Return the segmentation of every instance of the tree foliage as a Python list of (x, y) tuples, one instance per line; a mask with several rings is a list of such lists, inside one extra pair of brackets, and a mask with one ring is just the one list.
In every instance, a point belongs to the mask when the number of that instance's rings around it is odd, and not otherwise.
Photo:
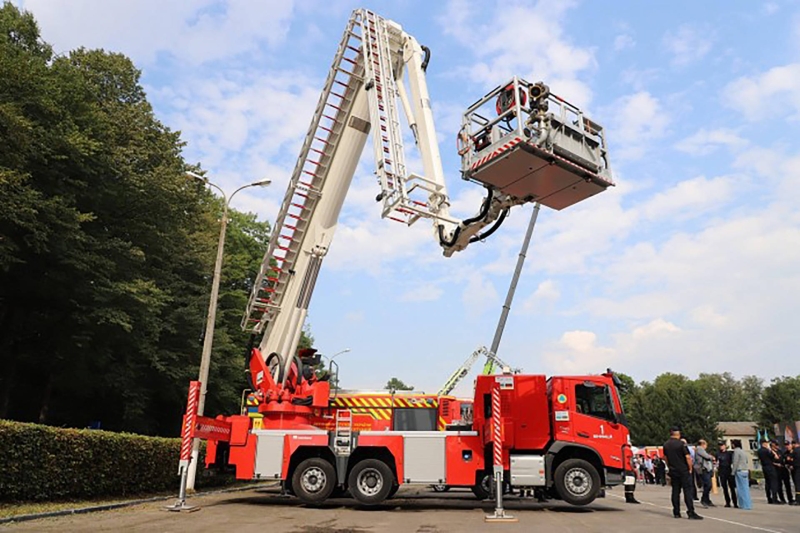
[(769, 387), (764, 388), (763, 380), (755, 376), (748, 376), (738, 379), (727, 373), (701, 374), (694, 381), (682, 375), (669, 373), (661, 374), (652, 382), (633, 383), (627, 376), (623, 376), (622, 398), (629, 423), (634, 444), (649, 445), (662, 443), (668, 436), (669, 428), (674, 425), (681, 426), (684, 436), (693, 442), (703, 438), (712, 442), (720, 436), (717, 427), (719, 421), (758, 421), (762, 427), (770, 427), (779, 422), (783, 423), (800, 419), (800, 377), (775, 379)]
[(759, 412), (758, 420), (761, 426), (770, 428), (777, 424), (791, 424), (800, 419), (800, 376), (795, 377), (783, 377), (773, 379), (770, 385), (763, 390), (761, 408)]
[(414, 386), (410, 385), (406, 385), (403, 381), (393, 376), (387, 383), (384, 388), (384, 389), (392, 391), (409, 391), (414, 390)]
[[(180, 135), (157, 120), (139, 81), (140, 73), (126, 56), (99, 50), (79, 49), (57, 57), (41, 38), (34, 18), (7, 2), (0, 7), (0, 417), (80, 427), (99, 420), (104, 428), (173, 436), (178, 432), (188, 381), (197, 375), (222, 205), (201, 183), (186, 178)], [(252, 215), (231, 211), (206, 408), (208, 414), (236, 411), (245, 384), (243, 355), (247, 336), (239, 330), (239, 319), (269, 235), (269, 226)]]

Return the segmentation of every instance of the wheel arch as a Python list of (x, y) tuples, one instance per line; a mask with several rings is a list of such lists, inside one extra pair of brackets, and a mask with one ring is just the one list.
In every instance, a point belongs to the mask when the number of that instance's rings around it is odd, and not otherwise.
[(295, 470), (300, 463), (305, 460), (311, 458), (320, 458), (329, 462), (335, 469), (336, 465), (335, 457), (331, 449), (325, 446), (300, 446), (295, 450), (290, 459), (286, 477), (286, 482), (290, 483)]
[(349, 457), (347, 469), (347, 476), (349, 477), (350, 473), (356, 464), (366, 459), (375, 459), (384, 462), (390, 469), (395, 478), (396, 484), (402, 481), (398, 476), (397, 466), (394, 454), (390, 451), (388, 447), (382, 446), (358, 446)]
[(600, 478), (601, 486), (606, 486), (605, 468), (600, 456), (597, 451), (589, 447), (580, 444), (558, 441), (553, 444), (549, 449), (545, 458), (547, 478), (547, 485), (552, 486), (554, 482), (554, 477), (555, 471), (562, 462), (573, 458), (586, 460), (595, 468)]

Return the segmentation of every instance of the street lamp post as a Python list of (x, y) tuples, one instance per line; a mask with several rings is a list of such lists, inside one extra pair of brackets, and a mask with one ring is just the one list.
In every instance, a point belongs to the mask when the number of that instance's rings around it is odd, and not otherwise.
[[(329, 373), (333, 374), (333, 360), (338, 356), (350, 352), (351, 350), (350, 348), (346, 348), (334, 354), (334, 355), (329, 358)], [(335, 376), (333, 386), (334, 384), (334, 391), (338, 391), (339, 389), (338, 368), (337, 364), (337, 370)]]
[[(219, 238), (206, 323), (199, 374), (199, 379), (201, 387), (198, 405), (198, 415), (203, 415), (206, 395), (208, 378), (215, 325), (217, 305), (225, 240), (228, 221), (228, 208), (233, 197), (240, 191), (247, 188), (256, 186), (265, 187), (271, 184), (271, 180), (264, 180), (244, 185), (235, 190), (230, 196), (226, 196), (224, 191), (218, 186), (210, 182), (207, 178), (187, 170), (186, 175), (201, 181), (218, 190), (222, 196), (224, 204), (221, 221)], [(199, 440), (195, 439), (193, 445), (191, 459), (189, 465), (187, 480), (187, 489), (193, 491), (196, 477), (197, 465), (199, 454)]]

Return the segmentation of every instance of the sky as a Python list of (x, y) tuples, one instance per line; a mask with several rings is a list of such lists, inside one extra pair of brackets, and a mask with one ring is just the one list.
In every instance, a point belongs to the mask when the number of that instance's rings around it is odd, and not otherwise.
[[(480, 208), (482, 188), (461, 180), (454, 139), (464, 110), (487, 91), (517, 75), (532, 82), (542, 80), (605, 127), (616, 187), (560, 212), (542, 208), (498, 355), (528, 373), (567, 374), (599, 373), (609, 367), (646, 381), (664, 372), (756, 374), (765, 378), (800, 374), (800, 47), (800, 1), (683, 1), (426, 1), (398, 0), (360, 5), (346, 0), (311, 1), (16, 0), (37, 17), (44, 39), (62, 53), (81, 46), (124, 53), (142, 70), (142, 82), (160, 120), (183, 135), (187, 163), (199, 163), (224, 190), (268, 177), (272, 187), (242, 191), (232, 204), (273, 222), (341, 35), (353, 9), (367, 7), (400, 24), (433, 52), (427, 75), (444, 167), (455, 215), (470, 216)], [(445, 259), (424, 220), (409, 228), (381, 217), (370, 147), (364, 151), (311, 303), (308, 323), (318, 348), (328, 356), (350, 348), (338, 358), (342, 387), (379, 389), (393, 376), (431, 393), (478, 347), (491, 343), (532, 206), (517, 207), (495, 236)], [(468, 394), (470, 377), (456, 391)]]

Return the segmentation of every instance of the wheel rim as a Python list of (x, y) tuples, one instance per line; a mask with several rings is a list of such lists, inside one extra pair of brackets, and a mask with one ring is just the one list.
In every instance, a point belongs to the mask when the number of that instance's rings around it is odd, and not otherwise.
[(325, 472), (321, 469), (317, 467), (313, 467), (305, 470), (301, 479), (301, 482), (303, 489), (310, 493), (316, 493), (322, 490), (326, 486), (327, 478)]
[(565, 486), (569, 492), (577, 496), (582, 496), (588, 493), (592, 488), (592, 480), (590, 475), (584, 469), (578, 468), (573, 468), (567, 472), (564, 478)]
[(376, 469), (372, 468), (368, 468), (360, 472), (357, 478), (357, 486), (360, 493), (367, 496), (372, 496), (379, 493), (383, 487), (384, 483), (382, 474)]

